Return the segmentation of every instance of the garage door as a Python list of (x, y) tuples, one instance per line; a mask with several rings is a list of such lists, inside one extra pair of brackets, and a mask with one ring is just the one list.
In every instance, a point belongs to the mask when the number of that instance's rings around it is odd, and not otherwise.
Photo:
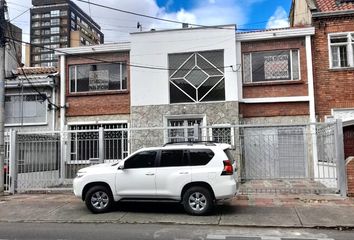
[(303, 178), (307, 177), (307, 167), (305, 141), (304, 131), (304, 127), (295, 127), (277, 128), (273, 127), (271, 128), (246, 128), (243, 132), (243, 161), (244, 165), (243, 178), (248, 180), (255, 179), (282, 179)]

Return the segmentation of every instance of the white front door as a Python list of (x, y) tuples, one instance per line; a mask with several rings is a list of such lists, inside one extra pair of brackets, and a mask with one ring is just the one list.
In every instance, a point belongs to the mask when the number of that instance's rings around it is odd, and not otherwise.
[(119, 170), (116, 176), (116, 191), (117, 195), (121, 198), (154, 198), (156, 195), (156, 187), (155, 183), (156, 171), (156, 163), (157, 151), (144, 151), (135, 154), (126, 160), (125, 160), (123, 169)]

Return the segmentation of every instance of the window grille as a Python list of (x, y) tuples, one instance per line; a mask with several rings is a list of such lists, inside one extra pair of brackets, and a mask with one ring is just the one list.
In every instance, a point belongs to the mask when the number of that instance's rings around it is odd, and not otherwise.
[[(178, 129), (169, 129), (168, 132), (168, 142), (176, 142), (193, 141), (194, 139), (194, 129), (190, 128), (186, 128), (184, 129), (180, 127), (191, 127), (195, 125), (196, 124), (201, 125), (203, 121), (202, 119), (197, 118), (195, 119), (169, 119), (168, 122), (168, 127), (178, 127)], [(201, 136), (201, 131), (199, 127), (199, 136)]]
[(224, 51), (209, 51), (207, 52), (197, 52), (191, 53), (171, 54), (169, 55), (170, 95), (170, 102), (173, 103), (194, 102), (217, 101), (225, 100), (224, 65)]
[[(99, 158), (99, 134), (98, 129), (103, 126), (104, 129), (104, 160), (117, 160), (122, 159), (128, 156), (128, 131), (113, 131), (120, 129), (125, 129), (128, 127), (127, 123), (119, 123), (117, 124), (106, 124), (84, 125), (70, 125), (71, 135), (71, 161), (87, 161), (91, 159), (95, 159)], [(94, 131), (81, 132), (80, 131), (84, 130), (98, 130)]]
[(247, 53), (243, 54), (243, 82), (246, 83), (258, 82), (273, 81), (300, 80), (301, 76), (300, 69), (299, 50), (280, 50), (278, 51), (271, 51), (257, 52)]

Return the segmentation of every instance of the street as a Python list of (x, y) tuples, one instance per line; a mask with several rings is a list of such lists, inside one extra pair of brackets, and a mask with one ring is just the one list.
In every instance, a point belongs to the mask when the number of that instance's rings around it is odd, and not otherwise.
[(277, 228), (246, 228), (190, 225), (156, 224), (81, 224), (39, 223), (0, 223), (0, 239), (24, 239), (28, 240), (33, 239), (39, 240), (44, 239), (83, 239), (87, 240), (96, 239), (138, 239), (145, 240), (149, 239), (174, 240), (200, 239), (217, 240), (221, 239), (232, 240), (334, 240), (350, 240), (354, 239), (354, 232), (350, 230), (346, 231), (331, 230), (319, 229), (321, 230), (311, 229)]

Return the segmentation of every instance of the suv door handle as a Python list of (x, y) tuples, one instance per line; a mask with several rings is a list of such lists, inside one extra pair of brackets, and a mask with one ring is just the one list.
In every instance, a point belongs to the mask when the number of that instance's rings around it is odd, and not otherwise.
[(150, 176), (154, 176), (156, 174), (152, 173), (147, 173), (144, 175)]
[(189, 174), (189, 172), (179, 172), (179, 174)]

